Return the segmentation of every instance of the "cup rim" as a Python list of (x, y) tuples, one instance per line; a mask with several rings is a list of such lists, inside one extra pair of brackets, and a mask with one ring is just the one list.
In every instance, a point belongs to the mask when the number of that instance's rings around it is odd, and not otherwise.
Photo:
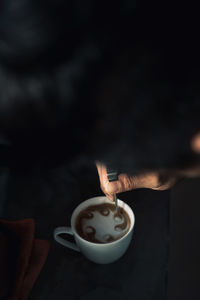
[[(81, 237), (76, 230), (74, 224), (75, 219), (77, 215), (76, 214), (76, 213), (81, 205), (83, 205), (83, 203), (88, 202), (88, 203), (92, 200), (97, 199), (101, 199), (108, 200), (104, 202), (106, 203), (106, 202), (110, 203), (111, 201), (106, 198), (108, 197), (104, 196), (97, 196), (88, 199), (80, 203), (74, 210), (71, 217), (71, 227), (74, 234), (80, 239), (88, 244), (97, 245), (100, 247), (102, 247), (119, 243), (122, 240), (128, 235), (132, 232), (135, 225), (135, 215), (132, 208), (125, 202), (123, 200), (116, 198), (119, 200), (119, 206), (123, 208), (120, 204), (124, 204), (127, 208), (128, 207), (132, 215), (132, 218), (134, 219), (131, 219), (129, 212), (126, 211), (128, 214), (131, 220), (131, 225), (127, 233), (120, 238), (115, 241), (110, 242), (106, 243), (99, 243), (91, 242)], [(103, 201), (102, 203), (104, 203)]]

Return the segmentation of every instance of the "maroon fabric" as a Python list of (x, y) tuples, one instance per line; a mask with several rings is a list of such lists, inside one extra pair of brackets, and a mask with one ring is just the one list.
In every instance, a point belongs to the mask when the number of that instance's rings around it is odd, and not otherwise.
[(48, 241), (34, 239), (35, 229), (35, 225), (33, 219), (23, 219), (25, 220), (14, 221), (0, 220), (0, 250), (0, 281), (0, 297), (12, 300), (26, 300), (46, 260), (49, 249), (49, 245)]

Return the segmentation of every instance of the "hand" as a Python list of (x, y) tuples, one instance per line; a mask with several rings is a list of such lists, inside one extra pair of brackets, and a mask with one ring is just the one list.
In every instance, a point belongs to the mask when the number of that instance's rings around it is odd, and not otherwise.
[(163, 179), (161, 183), (161, 178), (159, 173), (154, 172), (148, 173), (144, 173), (138, 176), (129, 176), (126, 174), (120, 174), (118, 177), (118, 181), (110, 182), (108, 180), (107, 175), (107, 171), (106, 166), (99, 163), (96, 163), (97, 168), (99, 176), (101, 187), (102, 190), (107, 197), (108, 199), (113, 200), (113, 194), (115, 193), (119, 193), (129, 191), (134, 189), (143, 188), (147, 188), (155, 190), (159, 190), (159, 191), (168, 189), (172, 187), (178, 179), (175, 177), (165, 178), (165, 180), (163, 183)]

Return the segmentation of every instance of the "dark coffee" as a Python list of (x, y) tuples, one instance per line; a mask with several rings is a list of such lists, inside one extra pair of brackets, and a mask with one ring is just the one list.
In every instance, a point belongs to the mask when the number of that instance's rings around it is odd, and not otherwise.
[(91, 242), (98, 243), (107, 243), (115, 241), (119, 239), (126, 234), (129, 230), (131, 224), (129, 215), (127, 213), (123, 208), (119, 207), (119, 213), (117, 213), (116, 209), (114, 204), (110, 203), (102, 203), (104, 204), (93, 205), (89, 206), (80, 212), (76, 218), (75, 224), (75, 228), (78, 234), (84, 239)]

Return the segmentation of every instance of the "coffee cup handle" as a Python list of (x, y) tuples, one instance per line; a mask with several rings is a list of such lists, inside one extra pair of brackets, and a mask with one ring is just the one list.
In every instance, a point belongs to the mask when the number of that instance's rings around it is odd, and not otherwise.
[(59, 236), (59, 234), (69, 234), (73, 236), (74, 235), (71, 228), (69, 227), (58, 227), (54, 229), (54, 239), (59, 243), (64, 246), (74, 250), (80, 252), (80, 250), (76, 244), (68, 241)]

